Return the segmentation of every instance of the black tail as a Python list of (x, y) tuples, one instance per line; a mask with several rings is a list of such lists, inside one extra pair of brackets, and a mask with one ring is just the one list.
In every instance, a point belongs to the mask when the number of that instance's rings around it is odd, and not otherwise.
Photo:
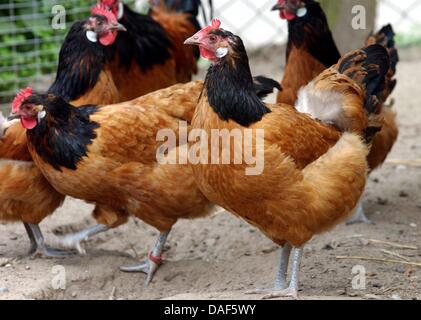
[(262, 76), (258, 76), (253, 78), (254, 86), (255, 91), (259, 98), (262, 99), (266, 98), (269, 94), (273, 93), (276, 88), (280, 91), (282, 90), (280, 83), (272, 79)]
[(384, 46), (375, 44), (362, 49), (354, 51), (344, 56), (339, 62), (338, 71), (348, 76), (356, 82), (364, 87), (366, 92), (366, 97), (365, 108), (370, 113), (377, 113), (378, 111), (380, 97), (382, 96), (386, 86), (386, 78), (390, 65), (389, 55)]
[(390, 57), (390, 67), (393, 71), (395, 74), (398, 61), (399, 63), (399, 58), (398, 51), (395, 46), (395, 33), (392, 26), (389, 24), (385, 26), (373, 36), (376, 38), (376, 43), (380, 44), (386, 47), (389, 53)]

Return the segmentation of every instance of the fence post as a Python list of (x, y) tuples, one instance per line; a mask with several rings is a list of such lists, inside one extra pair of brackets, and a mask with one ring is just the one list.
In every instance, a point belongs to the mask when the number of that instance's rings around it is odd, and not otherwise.
[[(340, 52), (344, 53), (354, 49), (362, 47), (369, 33), (374, 30), (376, 13), (377, 1), (375, 0), (319, 0), (326, 13), (337, 44), (339, 48)], [(356, 5), (362, 5), (366, 10), (366, 30), (355, 30), (352, 25), (352, 21), (355, 15), (353, 15), (352, 10)]]

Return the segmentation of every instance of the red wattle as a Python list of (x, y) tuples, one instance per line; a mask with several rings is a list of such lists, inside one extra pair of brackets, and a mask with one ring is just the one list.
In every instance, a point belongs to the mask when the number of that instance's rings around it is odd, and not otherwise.
[(213, 52), (202, 47), (200, 47), (200, 53), (202, 57), (210, 60), (215, 60), (215, 54)]
[(280, 12), (280, 15), (282, 19), (285, 19), (289, 21), (294, 20), (296, 17), (295, 13), (293, 13), (285, 9)]
[(99, 40), (102, 45), (107, 46), (113, 44), (117, 36), (117, 32), (115, 31), (111, 31), (105, 34), (106, 35), (101, 36)]
[(34, 129), (37, 125), (37, 121), (36, 119), (22, 118), (21, 119), (22, 126), (26, 129), (30, 130)]

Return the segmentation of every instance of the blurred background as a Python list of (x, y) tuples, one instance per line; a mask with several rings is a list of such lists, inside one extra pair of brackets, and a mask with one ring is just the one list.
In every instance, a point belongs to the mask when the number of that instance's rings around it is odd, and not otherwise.
[[(56, 69), (58, 53), (63, 39), (74, 21), (86, 18), (90, 7), (96, 1), (76, 0), (59, 1), (55, 0), (0, 0), (0, 108), (6, 106), (16, 93), (18, 89), (29, 84), (40, 90), (46, 88), (51, 82)], [(343, 52), (360, 47), (368, 33), (387, 23), (392, 23), (397, 32), (398, 46), (403, 47), (421, 46), (421, 0), (320, 0), (326, 11), (338, 45)], [(222, 19), (223, 27), (241, 35), (250, 53), (270, 50), (271, 47), (285, 44), (287, 35), (286, 22), (279, 19), (278, 14), (269, 10), (277, 0), (213, 0), (214, 10), (214, 16)], [(351, 8), (357, 4), (363, 4), (367, 10), (367, 30), (354, 31), (351, 27)], [(65, 6), (66, 12), (66, 28), (62, 30), (55, 30), (50, 26), (53, 17), (52, 8), (57, 4)], [(125, 0), (135, 8), (141, 8), (144, 0)], [(202, 0), (206, 11), (209, 13), (208, 0)], [(280, 67), (283, 59), (278, 58)], [(283, 52), (279, 49), (279, 56)]]

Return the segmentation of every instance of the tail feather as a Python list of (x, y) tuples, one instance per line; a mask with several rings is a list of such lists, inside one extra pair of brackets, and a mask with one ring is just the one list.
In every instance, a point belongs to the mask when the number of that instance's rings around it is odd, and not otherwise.
[(385, 79), (389, 66), (389, 55), (383, 46), (377, 44), (351, 52), (342, 57), (337, 64), (323, 72), (299, 92), (296, 106), (298, 111), (309, 114), (314, 118), (326, 123), (332, 124), (342, 131), (358, 132), (369, 140), (377, 129), (371, 128), (370, 117), (377, 114), (381, 110), (379, 101), (385, 87)]
[(386, 89), (382, 97), (382, 101), (384, 102), (394, 90), (396, 86), (397, 81), (393, 78), (396, 72), (397, 65), (399, 61), (399, 57), (398, 50), (395, 46), (395, 33), (392, 26), (388, 24), (381, 29), (376, 33), (369, 36), (367, 40), (367, 45), (378, 44), (384, 46), (387, 50), (389, 54), (390, 62), (389, 71), (386, 80)]
[(365, 105), (365, 109), (370, 113), (378, 112), (377, 108), (379, 103), (379, 99), (386, 87), (386, 75), (389, 69), (390, 61), (388, 53), (382, 45), (374, 44), (360, 50), (354, 51), (346, 55), (338, 62), (337, 69), (339, 72), (354, 80), (359, 85), (364, 87), (366, 94)]
[(256, 92), (257, 95), (262, 99), (266, 98), (268, 95), (273, 93), (275, 89), (277, 89), (281, 92), (282, 88), (279, 82), (269, 78), (262, 76), (257, 76), (253, 78), (254, 82), (254, 88)]
[(399, 56), (398, 51), (395, 46), (395, 33), (392, 26), (388, 24), (381, 29), (376, 33), (370, 36), (367, 41), (367, 45), (378, 44), (382, 45), (388, 50), (390, 58), (390, 68), (396, 73), (396, 67), (399, 60)]

